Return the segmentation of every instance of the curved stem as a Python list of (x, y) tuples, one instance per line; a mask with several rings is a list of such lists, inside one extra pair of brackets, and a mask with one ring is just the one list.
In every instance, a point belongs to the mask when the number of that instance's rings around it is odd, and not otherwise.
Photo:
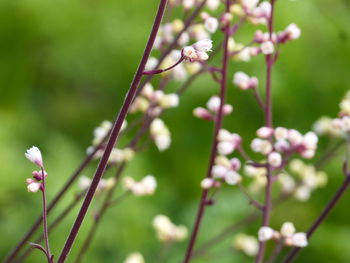
[[(229, 30), (230, 26), (228, 22), (224, 29), (224, 41), (223, 46), (224, 50), (222, 60), (222, 76), (220, 86), (220, 105), (218, 115), (217, 113), (214, 130), (213, 141), (211, 151), (209, 164), (207, 172), (207, 177), (212, 177), (211, 171), (214, 164), (214, 161), (217, 154), (217, 146), (218, 142), (217, 137), (218, 133), (222, 126), (223, 118), (223, 108), (225, 101), (225, 97), (227, 81), (228, 61), (228, 43), (230, 34)], [(187, 249), (183, 262), (186, 263), (190, 262), (192, 254), (197, 237), (207, 203), (208, 189), (204, 189), (199, 203), (199, 206), (193, 229)], [(226, 0), (226, 11), (229, 11), (230, 1)]]
[[(272, 55), (266, 55), (266, 68), (267, 66), (266, 75), (266, 90), (265, 113), (265, 127), (272, 127), (272, 108), (271, 85), (272, 67), (274, 62)], [(272, 168), (268, 165), (266, 169), (267, 171), (267, 182), (265, 192), (265, 203), (263, 211), (263, 219), (262, 226), (269, 226), (270, 219), (270, 215), (272, 208), (271, 198), (272, 186), (273, 181), (272, 180)], [(273, 28), (274, 9), (275, 5), (275, 0), (271, 0), (271, 12), (269, 20), (268, 25), (270, 40), (272, 40)], [(263, 262), (265, 253), (266, 242), (259, 242), (259, 250), (255, 262), (259, 263)]]
[(164, 69), (157, 69), (149, 71), (144, 71), (143, 74), (146, 75), (153, 75), (160, 74), (164, 72), (168, 71), (174, 68), (178, 65), (184, 61), (185, 57), (182, 56), (176, 63), (169, 67)]
[(139, 84), (146, 64), (154, 43), (166, 6), (168, 0), (160, 0), (160, 3), (150, 36), (140, 63), (122, 107), (114, 124), (104, 153), (98, 166), (90, 187), (84, 200), (81, 208), (75, 221), (58, 260), (58, 263), (64, 263), (68, 254), (69, 253), (81, 226), (94, 195), (100, 180), (103, 175), (108, 162), (109, 157), (120, 132), (121, 127), (136, 94), (137, 88)]

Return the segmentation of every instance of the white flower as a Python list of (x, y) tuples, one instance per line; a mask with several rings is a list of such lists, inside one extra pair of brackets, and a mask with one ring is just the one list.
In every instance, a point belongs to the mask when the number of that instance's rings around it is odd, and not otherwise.
[(123, 185), (126, 190), (130, 191), (136, 196), (140, 196), (153, 195), (156, 189), (157, 185), (157, 183), (155, 177), (151, 175), (146, 175), (141, 181), (137, 182), (132, 178), (130, 177), (125, 177), (123, 181)]
[(258, 138), (254, 138), (251, 144), (251, 149), (256, 152), (259, 152), (265, 155), (271, 152), (272, 151), (272, 147), (271, 143), (267, 140), (260, 139)]
[(187, 46), (182, 49), (182, 54), (185, 58), (186, 59), (192, 62), (195, 61), (203, 61), (208, 59), (208, 56), (206, 52), (211, 51), (212, 45), (212, 40), (208, 39), (204, 39), (195, 43), (191, 46)]
[(225, 177), (224, 178), (226, 183), (230, 185), (234, 185), (238, 184), (241, 180), (241, 177), (237, 172), (233, 171), (228, 171), (225, 175)]
[(161, 98), (159, 102), (160, 106), (164, 109), (177, 107), (179, 104), (179, 96), (177, 94), (173, 93), (174, 94), (169, 94), (165, 95)]
[(283, 237), (289, 237), (293, 235), (296, 231), (294, 224), (290, 222), (285, 222), (282, 226), (280, 232)]
[(297, 25), (293, 23), (294, 24), (290, 24), (285, 30), (285, 34), (286, 32), (290, 40), (294, 40), (299, 38), (301, 34), (301, 30), (300, 29)]
[(265, 139), (270, 137), (274, 132), (274, 130), (272, 128), (268, 127), (262, 127), (258, 129), (256, 133), (258, 137), (262, 138), (266, 138)]
[(273, 167), (277, 167), (281, 166), (282, 162), (282, 157), (280, 153), (276, 152), (271, 152), (268, 156), (268, 163)]
[(41, 153), (38, 147), (33, 146), (25, 152), (25, 157), (33, 163), (39, 166), (39, 167), (43, 167), (43, 162)]
[(89, 188), (91, 183), (91, 179), (86, 176), (80, 176), (78, 181), (78, 185), (79, 189), (84, 190), (88, 189)]
[(28, 192), (37, 192), (39, 191), (41, 187), (41, 183), (38, 182), (30, 178), (29, 177), (26, 181), (28, 185), (27, 184), (27, 188)]
[(96, 127), (93, 132), (94, 137), (92, 143), (92, 145), (96, 146), (96, 145), (100, 144), (105, 137), (108, 133), (112, 127), (112, 123), (109, 121), (104, 121), (99, 125), (101, 126)]
[(263, 42), (260, 46), (261, 50), (263, 54), (268, 55), (272, 54), (274, 51), (274, 46), (272, 42), (270, 41), (265, 41), (267, 42)]
[(202, 180), (200, 184), (201, 188), (204, 189), (208, 189), (212, 188), (215, 184), (215, 181), (211, 178), (206, 178)]
[(213, 11), (217, 9), (220, 3), (220, 0), (207, 0), (206, 4), (209, 9)]
[(145, 263), (144, 259), (141, 253), (137, 252), (132, 252), (134, 253), (129, 254), (127, 258), (125, 259), (124, 263)]
[(276, 129), (275, 127), (274, 134), (274, 135), (277, 141), (278, 140), (287, 139), (288, 137), (288, 129), (281, 127), (277, 127)]
[(241, 1), (243, 6), (248, 9), (251, 9), (256, 7), (259, 1), (260, 0), (243, 0)]
[(291, 238), (291, 240), (294, 246), (299, 247), (306, 247), (308, 244), (308, 242), (306, 234), (302, 232), (298, 232), (300, 233), (295, 233)]
[(218, 165), (214, 165), (212, 168), (212, 176), (215, 178), (224, 178), (226, 173), (228, 172), (228, 168), (224, 167), (226, 166)]
[(169, 130), (161, 119), (157, 118), (153, 120), (150, 126), (150, 131), (151, 135), (154, 140), (156, 145), (159, 150), (159, 151), (163, 151), (169, 148), (169, 147), (171, 143), (170, 131)]
[(258, 252), (259, 246), (257, 239), (253, 236), (249, 236), (244, 234), (240, 234), (236, 236), (233, 243), (235, 248), (239, 250), (242, 250), (246, 255), (254, 257)]
[(241, 90), (246, 90), (252, 88), (256, 88), (258, 85), (258, 79), (255, 77), (249, 77), (246, 73), (242, 72), (236, 72), (234, 75), (233, 79), (233, 83), (238, 86)]
[(206, 109), (202, 107), (198, 107), (193, 110), (193, 115), (198, 118), (206, 120), (211, 120), (212, 118), (212, 116), (210, 112)]
[(282, 189), (283, 192), (287, 193), (291, 193), (294, 189), (296, 184), (292, 176), (290, 176), (286, 174), (281, 174), (278, 176), (278, 180), (281, 185)]
[(219, 109), (221, 102), (221, 101), (220, 97), (216, 96), (212, 96), (208, 101), (206, 105), (209, 110), (213, 112), (217, 112)]
[(271, 228), (266, 226), (264, 226), (260, 228), (258, 232), (258, 237), (259, 241), (264, 242), (269, 240), (273, 238), (274, 232), (275, 231)]
[(217, 29), (219, 24), (217, 19), (213, 17), (208, 17), (205, 21), (204, 25), (207, 30), (211, 33), (215, 33)]
[(218, 153), (222, 155), (227, 155), (232, 153), (235, 149), (235, 145), (231, 142), (225, 141), (221, 141), (223, 142), (219, 142), (217, 146)]
[(153, 227), (155, 228), (157, 235), (158, 239), (163, 242), (181, 241), (185, 239), (187, 236), (188, 232), (186, 227), (181, 225), (179, 226), (174, 225), (168, 217), (164, 215), (157, 215), (153, 220)]

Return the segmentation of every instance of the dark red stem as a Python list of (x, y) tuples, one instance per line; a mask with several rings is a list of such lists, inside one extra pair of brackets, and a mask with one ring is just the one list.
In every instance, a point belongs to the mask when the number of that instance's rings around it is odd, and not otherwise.
[[(348, 188), (350, 184), (350, 175), (347, 175), (346, 178), (335, 194), (323, 210), (319, 217), (318, 217), (312, 225), (307, 232), (307, 236), (309, 240), (310, 238), (317, 229), (330, 213), (340, 199)], [(283, 263), (287, 263), (292, 262), (292, 261), (302, 248), (294, 248), (287, 254), (286, 258), (283, 261)]]
[[(224, 29), (224, 41), (223, 46), (224, 50), (222, 58), (222, 73), (220, 93), (220, 106), (218, 114), (217, 113), (214, 130), (213, 141), (211, 151), (209, 164), (207, 172), (207, 177), (212, 177), (211, 171), (214, 164), (215, 158), (217, 154), (217, 147), (218, 141), (217, 139), (218, 133), (222, 126), (223, 118), (223, 108), (225, 101), (225, 97), (227, 81), (228, 59), (229, 58), (228, 51), (228, 43), (230, 34), (229, 29), (231, 25), (227, 24)], [(204, 189), (199, 203), (199, 206), (193, 229), (187, 249), (183, 262), (186, 263), (190, 262), (194, 247), (205, 210), (207, 203), (208, 189)], [(226, 11), (229, 12), (230, 1), (228, 0), (226, 2)]]
[(58, 263), (62, 263), (66, 261), (67, 256), (70, 251), (78, 232), (87, 212), (94, 195), (99, 182), (104, 173), (109, 157), (117, 139), (121, 128), (137, 90), (139, 84), (146, 64), (152, 49), (166, 6), (168, 0), (160, 0), (160, 2), (156, 17), (142, 58), (128, 92), (126, 96), (125, 100), (111, 131), (110, 137), (107, 144), (104, 152), (93, 179), (90, 187), (84, 200), (81, 208), (68, 237), (58, 260)]
[(182, 56), (176, 63), (169, 67), (165, 69), (157, 69), (149, 71), (144, 71), (143, 74), (146, 75), (153, 75), (162, 73), (168, 71), (172, 69), (178, 65), (183, 61), (184, 61), (185, 57)]

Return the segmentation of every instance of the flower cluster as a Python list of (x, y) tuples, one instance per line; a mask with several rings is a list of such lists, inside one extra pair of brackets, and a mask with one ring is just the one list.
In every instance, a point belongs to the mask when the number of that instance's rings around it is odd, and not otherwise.
[(171, 222), (171, 221), (167, 216), (163, 215), (157, 215), (153, 220), (153, 226), (156, 231), (157, 235), (157, 238), (162, 242), (177, 242), (182, 241), (187, 237), (188, 233), (188, 231), (186, 227), (182, 225), (177, 226)]
[(192, 46), (187, 46), (182, 49), (182, 54), (184, 58), (188, 61), (192, 62), (197, 61), (204, 61), (208, 59), (209, 57), (207, 53), (207, 52), (212, 51), (212, 40), (208, 39), (204, 39), (197, 42), (191, 45)]
[(314, 130), (317, 134), (324, 135), (329, 135), (333, 137), (348, 137), (348, 135), (350, 131), (350, 91), (348, 91), (345, 96), (339, 104), (340, 110), (338, 114), (338, 117), (333, 119), (328, 117), (323, 117), (318, 120), (314, 125)]
[(277, 241), (281, 241), (282, 240), (284, 245), (287, 246), (302, 247), (306, 247), (308, 244), (306, 233), (300, 232), (296, 232), (296, 230), (294, 224), (290, 222), (285, 222), (282, 226), (279, 232), (269, 227), (265, 226), (264, 226), (259, 229), (258, 236), (259, 241), (264, 242), (273, 239)]
[(234, 150), (239, 147), (241, 142), (241, 138), (238, 134), (232, 133), (224, 129), (221, 129), (218, 134), (218, 146), (217, 144), (218, 155), (215, 160), (215, 164), (212, 168), (211, 173), (212, 177), (205, 178), (201, 183), (201, 187), (204, 189), (215, 188), (220, 187), (220, 181), (224, 181), (230, 185), (235, 185), (241, 182), (242, 179), (240, 174), (238, 172), (241, 167), (241, 161), (237, 158), (233, 158), (229, 159), (227, 156), (234, 152)]
[[(212, 96), (208, 101), (206, 105), (207, 107), (208, 108), (198, 107), (193, 110), (193, 115), (198, 118), (205, 120), (211, 120), (209, 121), (215, 120), (215, 117), (219, 111), (221, 103), (221, 99), (217, 96)], [(223, 114), (226, 115), (230, 114), (233, 110), (233, 109), (232, 105), (228, 104), (224, 104), (226, 105), (223, 105)]]
[[(112, 127), (112, 123), (109, 121), (104, 121), (99, 125), (101, 126), (96, 127), (93, 132), (94, 137), (92, 142), (92, 146), (88, 147), (87, 152), (87, 154), (91, 154), (95, 149), (97, 146), (101, 144), (106, 137), (110, 131)], [(130, 148), (119, 149), (115, 147), (114, 147), (108, 160), (109, 164), (114, 164), (123, 162), (127, 162), (133, 159), (134, 155), (134, 151)], [(104, 145), (102, 145), (97, 151), (94, 156), (94, 159), (100, 159), (102, 156), (104, 152)], [(125, 121), (124, 121), (120, 131), (124, 131), (127, 126), (127, 122)]]
[(32, 146), (31, 148), (26, 151), (25, 156), (26, 158), (36, 165), (42, 170), (38, 171), (34, 171), (32, 172), (33, 180), (32, 178), (28, 178), (26, 179), (27, 187), (28, 192), (38, 192), (39, 190), (43, 190), (42, 187), (42, 180), (47, 177), (47, 173), (44, 168), (43, 165), (42, 155), (38, 147)]
[(124, 189), (131, 192), (133, 195), (138, 196), (153, 195), (155, 191), (157, 186), (157, 182), (154, 176), (150, 175), (146, 175), (141, 181), (137, 182), (132, 178), (128, 176), (124, 178), (123, 183)]
[[(116, 179), (113, 177), (111, 177), (107, 179), (101, 179), (97, 187), (96, 192), (99, 193), (111, 189), (115, 186), (116, 182)], [(83, 175), (79, 177), (78, 186), (80, 190), (85, 191), (90, 187), (92, 180), (88, 177)]]
[(179, 97), (176, 93), (166, 94), (161, 90), (155, 90), (151, 84), (147, 83), (142, 90), (141, 96), (136, 97), (133, 103), (130, 108), (130, 113), (141, 112), (147, 112), (150, 116), (155, 117), (159, 115), (165, 109), (178, 107), (179, 103)]
[(298, 153), (304, 158), (309, 159), (315, 156), (315, 152), (317, 147), (318, 139), (317, 135), (313, 132), (309, 132), (304, 135), (294, 129), (287, 129), (282, 127), (278, 127), (274, 129), (267, 127), (263, 127), (257, 130), (257, 134), (258, 138), (253, 139), (251, 146), (252, 150), (262, 154), (268, 156), (268, 163), (273, 167), (280, 167), (282, 164), (282, 154), (289, 155), (293, 153)]
[(290, 162), (288, 167), (291, 173), (298, 176), (297, 181), (285, 171), (280, 175), (278, 180), (282, 187), (282, 191), (286, 193), (293, 193), (296, 199), (302, 201), (307, 201), (310, 197), (311, 193), (318, 188), (324, 187), (327, 183), (327, 174), (322, 171), (317, 171), (315, 167), (310, 164), (306, 164), (299, 159), (295, 159)]
[(233, 243), (234, 248), (241, 251), (247, 255), (253, 257), (258, 253), (259, 245), (258, 241), (255, 236), (251, 236), (244, 234), (240, 233), (242, 234), (239, 234), (234, 238)]

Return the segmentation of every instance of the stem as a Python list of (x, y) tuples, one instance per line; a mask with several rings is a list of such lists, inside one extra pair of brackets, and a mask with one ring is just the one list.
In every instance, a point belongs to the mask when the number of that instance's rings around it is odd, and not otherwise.
[[(175, 47), (176, 47), (181, 36), (189, 27), (201, 11), (202, 9), (205, 5), (207, 0), (204, 0), (193, 12), (186, 20), (184, 23), (184, 27), (183, 28), (176, 36), (173, 41), (164, 51), (160, 57), (157, 64), (154, 69), (156, 69), (160, 66), (163, 61)], [(141, 84), (136, 94), (137, 95), (141, 92), (146, 83), (150, 82), (152, 79), (154, 75), (148, 75), (145, 79)]]
[[(81, 173), (93, 159), (96, 153), (101, 147), (104, 142), (104, 140), (102, 140), (102, 141), (94, 150), (91, 154), (87, 155), (78, 168), (62, 188), (56, 195), (47, 207), (47, 213), (48, 215), (51, 211), (61, 199), (70, 187), (78, 177)], [(35, 232), (41, 224), (42, 220), (42, 216), (41, 214), (35, 222), (34, 222), (32, 226), (28, 231), (23, 237), (22, 239), (14, 249), (14, 250), (10, 252), (10, 253), (5, 260), (4, 263), (11, 263), (16, 258), (18, 254), (27, 243), (31, 237)]]
[(96, 172), (78, 215), (58, 260), (58, 263), (62, 263), (65, 262), (67, 256), (70, 251), (72, 246), (81, 226), (94, 195), (99, 182), (104, 173), (104, 171), (107, 165), (109, 157), (120, 132), (121, 127), (131, 105), (137, 90), (139, 84), (147, 61), (152, 49), (167, 3), (167, 0), (160, 0), (160, 3), (150, 36), (143, 55), (129, 90), (126, 96), (125, 100), (111, 131), (111, 134), (100, 162), (97, 168)]
[[(56, 218), (48, 227), (48, 231), (50, 232), (51, 231), (60, 223), (61, 223), (64, 218), (71, 212), (73, 208), (77, 205), (84, 195), (85, 191), (83, 191), (75, 196), (75, 197), (72, 201)], [(21, 262), (33, 251), (31, 247), (28, 247), (24, 252), (15, 262), (19, 263), (20, 262)], [(40, 235), (34, 242), (34, 243), (38, 243), (42, 241), (43, 239), (43, 235)]]
[[(217, 113), (216, 118), (214, 130), (214, 134), (209, 164), (207, 172), (207, 177), (212, 177), (212, 173), (211, 173), (217, 153), (217, 146), (218, 142), (217, 137), (219, 131), (222, 125), (223, 119), (223, 108), (225, 101), (225, 97), (227, 81), (228, 61), (228, 52), (229, 30), (230, 26), (228, 22), (224, 29), (224, 41), (223, 46), (224, 50), (222, 60), (222, 73), (220, 95), (220, 105), (218, 115)], [(193, 230), (191, 236), (183, 262), (186, 263), (190, 262), (192, 254), (196, 240), (205, 210), (208, 192), (208, 189), (203, 189), (202, 194)], [(230, 1), (226, 0), (226, 11), (229, 12)]]
[(45, 243), (46, 252), (48, 256), (48, 262), (51, 263), (52, 261), (52, 255), (50, 250), (48, 233), (47, 224), (47, 209), (46, 194), (45, 175), (44, 168), (41, 168), (42, 176), (42, 195), (43, 213), (42, 217), (43, 221), (43, 231)]
[[(266, 64), (267, 68), (266, 75), (266, 90), (265, 113), (265, 127), (272, 127), (272, 109), (271, 86), (271, 77), (272, 73), (273, 59), (272, 55), (266, 55)], [(265, 203), (263, 211), (263, 219), (262, 226), (269, 226), (270, 217), (272, 206), (271, 200), (272, 184), (272, 169), (269, 164), (266, 169), (267, 171), (267, 182), (265, 192)], [(272, 40), (273, 26), (274, 10), (275, 0), (271, 0), (271, 12), (269, 20), (268, 25), (270, 40)], [(263, 242), (259, 242), (259, 249), (257, 257), (255, 262), (258, 263), (264, 262), (263, 261), (265, 253), (266, 243), (264, 240)]]
[(164, 69), (157, 69), (149, 71), (144, 71), (143, 74), (146, 75), (153, 75), (162, 73), (168, 71), (172, 69), (178, 65), (182, 62), (184, 61), (185, 57), (182, 56), (176, 63), (169, 67)]
[[(306, 233), (307, 235), (308, 240), (330, 213), (337, 203), (342, 196), (348, 188), (350, 184), (350, 175), (348, 174), (345, 179), (341, 186), (340, 186), (335, 194), (329, 202), (325, 207), (320, 215), (315, 221)], [(295, 256), (299, 253), (302, 248), (293, 248), (287, 255), (283, 261), (283, 263), (287, 263), (292, 262)]]
[(116, 180), (117, 184), (107, 192), (107, 194), (100, 209), (96, 215), (95, 214), (95, 219), (92, 226), (89, 231), (87, 236), (81, 248), (75, 261), (76, 263), (81, 262), (82, 262), (83, 257), (87, 251), (94, 237), (101, 219), (108, 207), (110, 207), (111, 202), (118, 183), (120, 181), (120, 177), (122, 173), (126, 166), (126, 163), (122, 163), (119, 167), (114, 177), (117, 181)]

